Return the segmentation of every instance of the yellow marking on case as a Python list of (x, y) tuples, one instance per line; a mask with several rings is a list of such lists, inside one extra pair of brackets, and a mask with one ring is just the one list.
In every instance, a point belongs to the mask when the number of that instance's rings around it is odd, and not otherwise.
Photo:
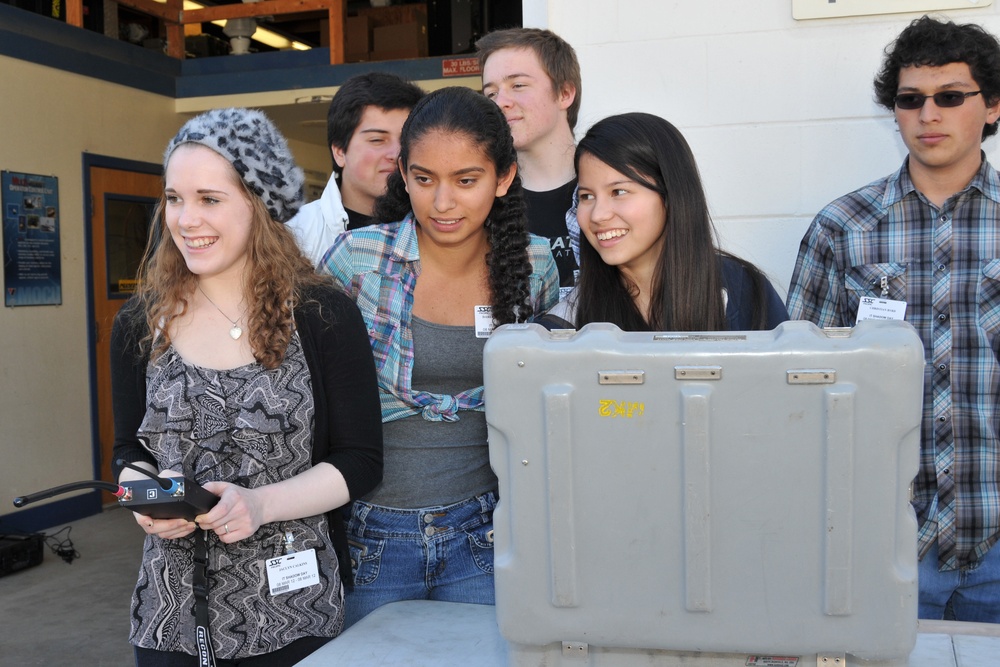
[(599, 399), (600, 403), (599, 410), (599, 416), (606, 417), (618, 417), (631, 418), (635, 416), (642, 416), (644, 413), (644, 403), (638, 402), (617, 401), (610, 399)]

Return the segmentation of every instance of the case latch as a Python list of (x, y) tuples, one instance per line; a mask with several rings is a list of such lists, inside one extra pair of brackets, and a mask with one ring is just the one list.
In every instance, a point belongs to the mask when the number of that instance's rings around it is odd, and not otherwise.
[(836, 382), (836, 369), (792, 369), (786, 371), (786, 375), (787, 383), (791, 385), (832, 384)]
[(589, 654), (589, 646), (587, 643), (579, 642), (570, 642), (564, 641), (562, 644), (562, 653), (563, 657), (580, 659), (583, 658), (587, 658)]
[(722, 376), (722, 367), (714, 365), (708, 365), (704, 366), (675, 366), (675, 380), (721, 380)]
[(605, 371), (599, 371), (599, 385), (639, 385), (644, 384), (644, 370), (607, 370)]
[(822, 330), (825, 336), (829, 338), (848, 338), (852, 335), (853, 327), (824, 327)]

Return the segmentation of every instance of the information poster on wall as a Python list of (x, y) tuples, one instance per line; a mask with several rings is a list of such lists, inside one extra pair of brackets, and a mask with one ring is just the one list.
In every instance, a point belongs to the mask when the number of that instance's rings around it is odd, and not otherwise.
[(59, 237), (58, 179), (54, 177), (14, 172), (3, 170), (0, 174), (2, 188), (5, 307), (62, 304), (61, 285), (61, 259)]

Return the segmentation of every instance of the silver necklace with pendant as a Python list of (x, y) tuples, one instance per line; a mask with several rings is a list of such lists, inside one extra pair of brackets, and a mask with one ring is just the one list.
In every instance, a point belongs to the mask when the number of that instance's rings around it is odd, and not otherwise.
[(232, 324), (229, 334), (232, 339), (237, 340), (240, 338), (243, 332), (242, 328), (238, 325), (238, 320), (234, 320), (227, 315), (222, 310), (202, 289), (199, 283), (198, 289), (209, 302), (212, 305)]

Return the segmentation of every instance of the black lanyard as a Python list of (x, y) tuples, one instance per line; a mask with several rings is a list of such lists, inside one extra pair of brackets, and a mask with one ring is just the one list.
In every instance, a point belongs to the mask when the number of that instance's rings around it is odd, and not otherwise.
[(208, 554), (207, 541), (204, 531), (200, 528), (196, 528), (194, 536), (194, 552), (193, 589), (195, 600), (196, 638), (198, 654), (198, 667), (215, 667), (215, 659), (210, 636), (209, 623), (209, 605)]

